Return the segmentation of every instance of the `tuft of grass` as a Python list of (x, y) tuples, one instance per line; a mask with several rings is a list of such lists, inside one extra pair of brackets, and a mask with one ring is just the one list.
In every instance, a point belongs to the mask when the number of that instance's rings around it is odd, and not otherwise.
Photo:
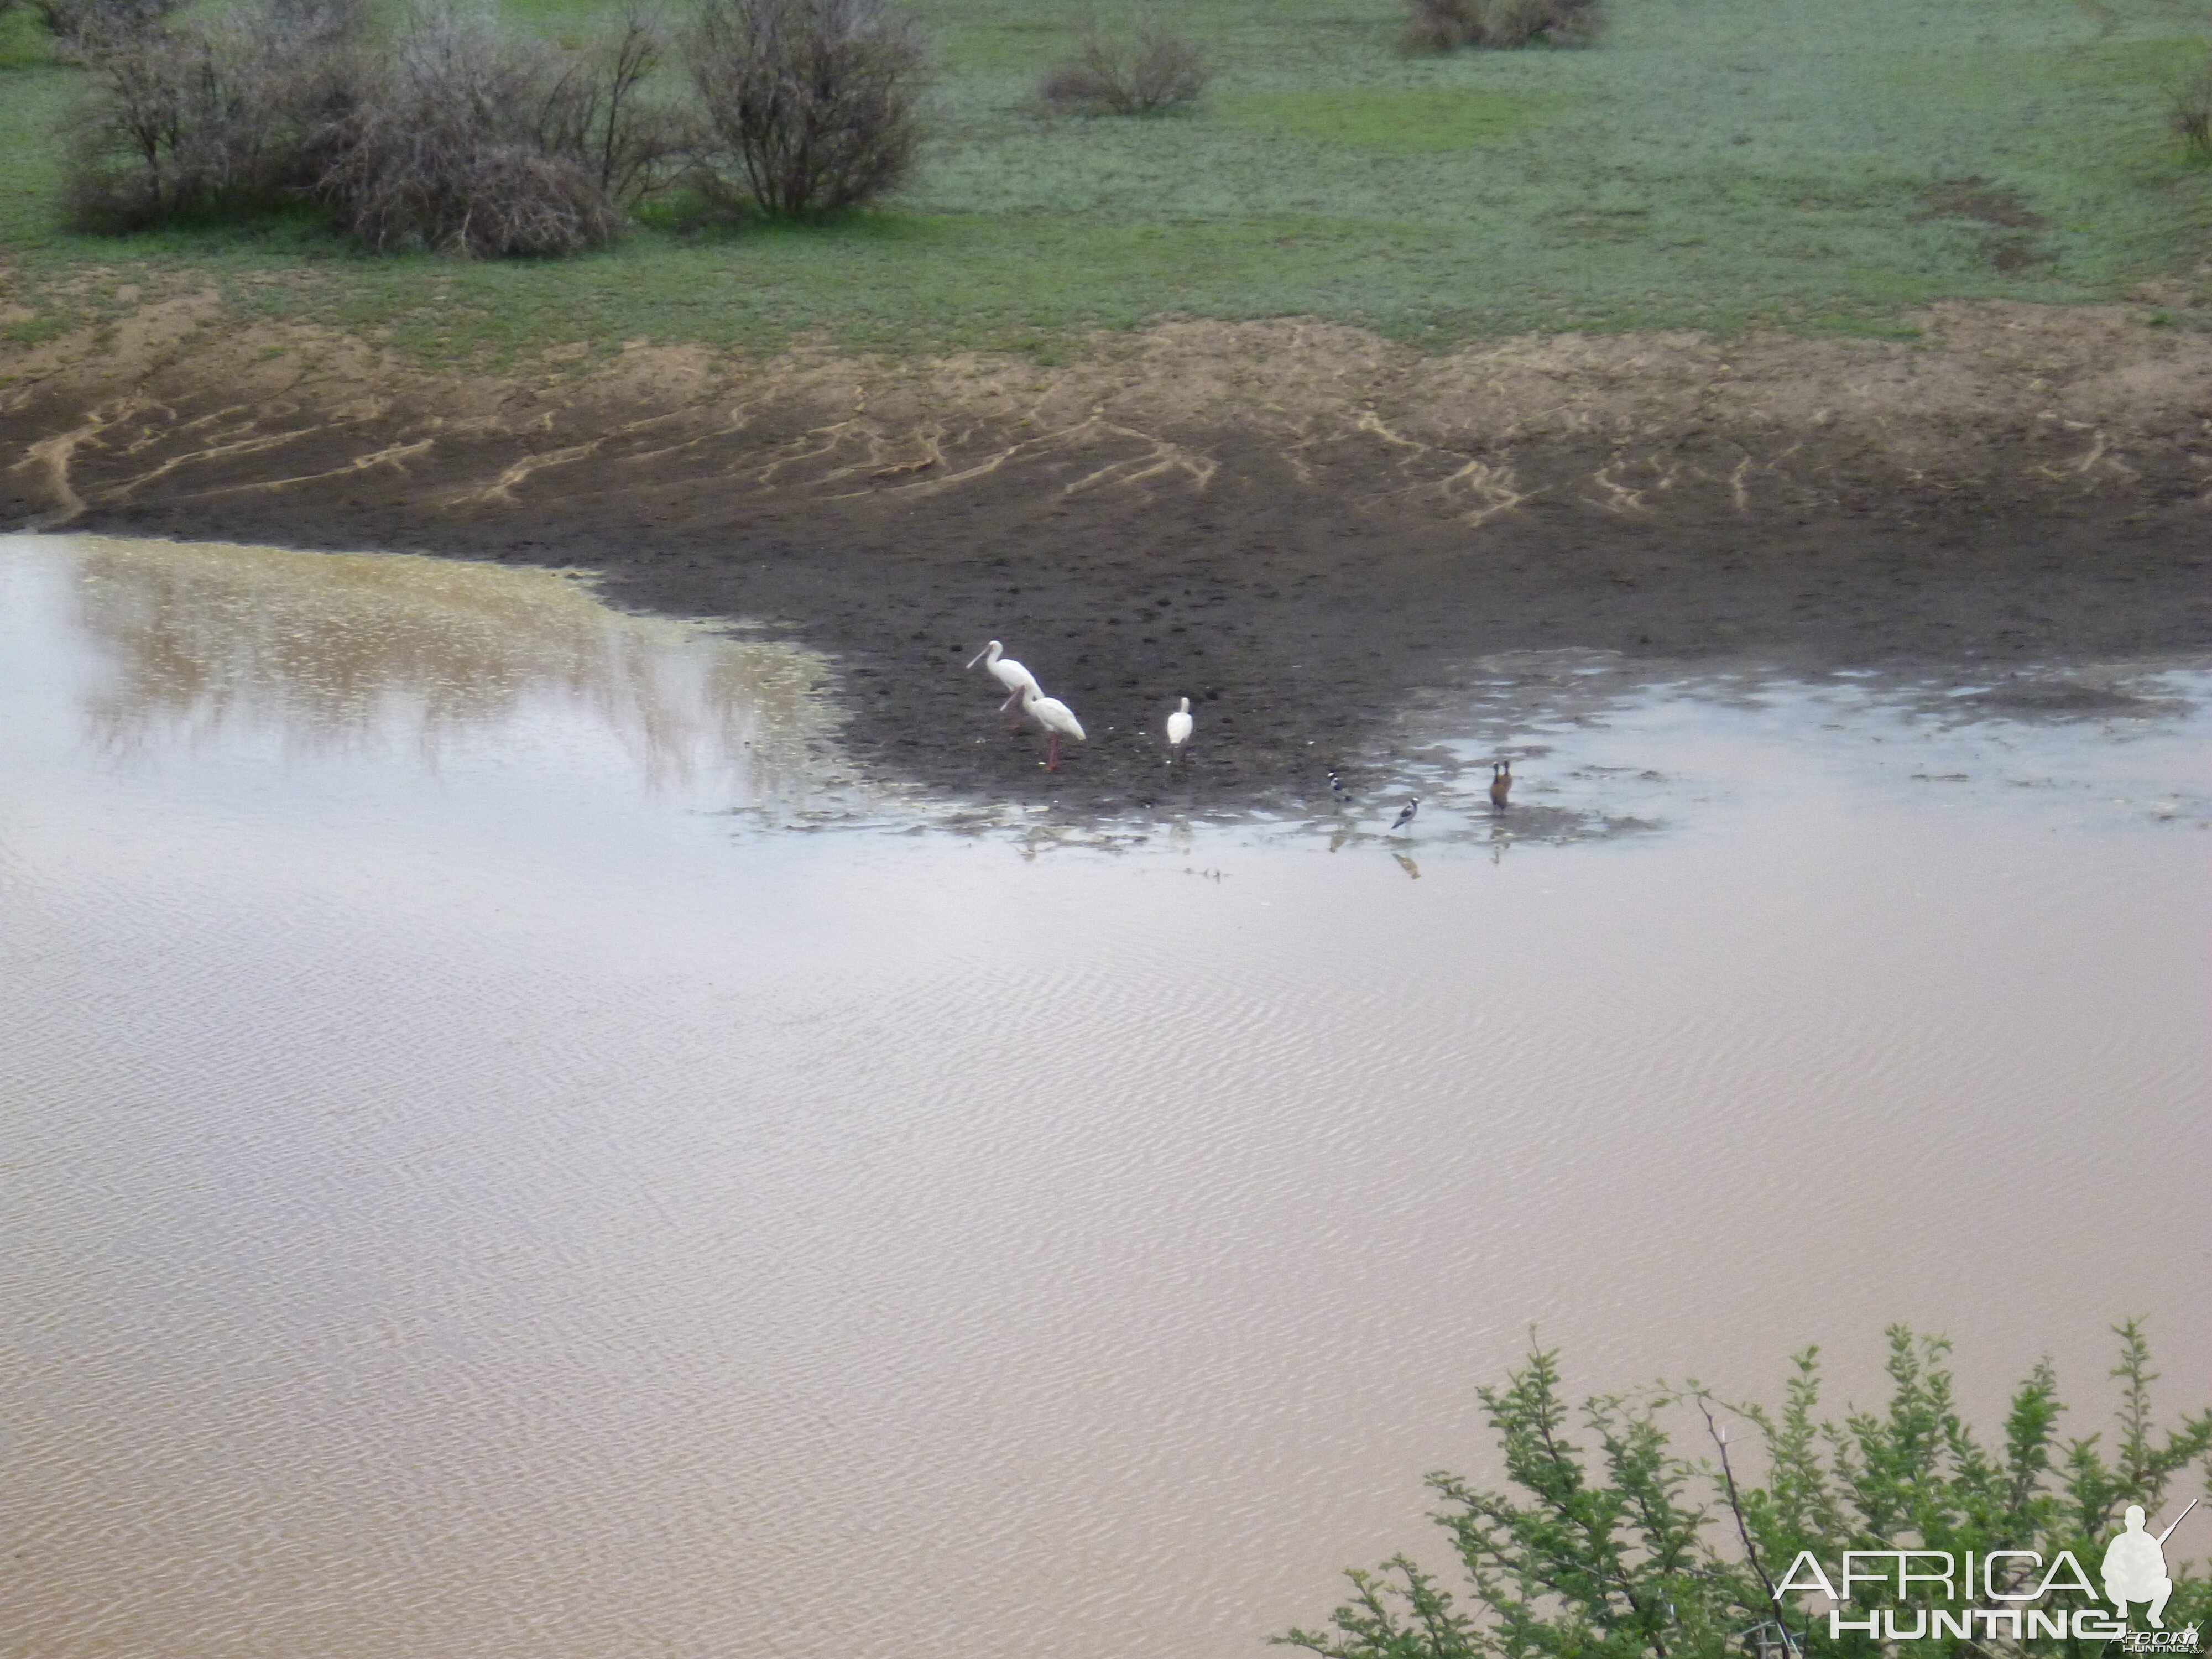
[(58, 313), (46, 313), (0, 326), (0, 339), (17, 347), (27, 348), (37, 346), (60, 337), (69, 330), (69, 319)]

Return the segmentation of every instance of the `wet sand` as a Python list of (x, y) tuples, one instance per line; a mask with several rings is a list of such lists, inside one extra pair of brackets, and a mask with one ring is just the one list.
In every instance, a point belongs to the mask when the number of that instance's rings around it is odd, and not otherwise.
[[(1389, 768), (1396, 713), (1412, 696), (1458, 684), (1495, 652), (1583, 647), (1677, 664), (1725, 655), (1796, 670), (1904, 666), (1996, 677), (2212, 649), (2212, 558), (2203, 404), (2212, 345), (2116, 311), (2055, 313), (1988, 307), (1932, 321), (1929, 342), (1524, 341), (1430, 361), (1349, 332), (1267, 325), (1166, 330), (1064, 370), (978, 358), (901, 367), (824, 356), (746, 365), (640, 350), (586, 380), (413, 378), (328, 342), (264, 341), (187, 311), (146, 321), (140, 351), (0, 366), (1, 528), (58, 527), (344, 550), (416, 551), (599, 571), (615, 603), (684, 615), (757, 619), (833, 654), (846, 684), (850, 750), (888, 774), (952, 793), (1056, 797), (1071, 807), (1231, 809), (1311, 799), (1332, 764), (1357, 783)], [(1079, 714), (1091, 734), (1057, 775), (1042, 772), (1041, 734), (994, 720), (992, 683), (961, 666), (994, 636)], [(1166, 768), (1159, 728), (1182, 695), (1199, 721), (1188, 768)]]

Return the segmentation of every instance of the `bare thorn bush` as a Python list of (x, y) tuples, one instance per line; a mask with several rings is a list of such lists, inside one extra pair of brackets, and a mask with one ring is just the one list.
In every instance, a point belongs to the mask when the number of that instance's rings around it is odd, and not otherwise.
[(702, 195), (722, 210), (787, 220), (816, 218), (863, 204), (898, 185), (912, 171), (920, 137), (916, 110), (923, 50), (913, 25), (874, 0), (705, 0), (690, 44), (691, 70), (711, 132), (691, 176)]
[(1498, 50), (1542, 45), (1564, 48), (1590, 45), (1603, 29), (1604, 0), (1409, 0), (1407, 24), (1402, 44), (1409, 52), (1442, 53), (1464, 47)]
[(447, 6), (416, 15), (370, 82), (321, 185), (343, 228), (370, 247), (384, 251), (436, 250), (476, 256), (557, 255), (610, 241), (620, 234), (625, 218), (606, 180), (629, 167), (618, 141), (588, 142), (611, 131), (605, 81), (546, 44), (501, 31), (489, 16)]
[(653, 78), (667, 57), (669, 40), (658, 16), (633, 5), (613, 26), (608, 34), (572, 56), (548, 99), (544, 137), (549, 152), (574, 159), (586, 169), (609, 199), (628, 204), (656, 193), (669, 183), (681, 159), (698, 146), (696, 119), (653, 95)]
[(489, 17), (447, 6), (412, 17), (387, 51), (366, 46), (365, 0), (263, 0), (205, 25), (94, 22), (70, 40), (69, 53), (87, 69), (90, 94), (69, 126), (64, 208), (80, 228), (120, 232), (189, 218), (228, 217), (312, 200), (330, 210), (340, 228), (373, 248), (490, 255), (563, 253), (611, 240), (624, 224), (623, 205), (665, 185), (697, 140), (697, 123), (656, 100), (649, 88), (666, 43), (651, 17), (633, 10), (602, 41), (570, 52), (499, 29)]
[(2212, 158), (2212, 61), (2208, 61), (2195, 76), (2176, 88), (2172, 97), (2170, 125), (2193, 155)]
[(218, 214), (264, 210), (308, 197), (336, 149), (340, 126), (351, 112), (361, 76), (357, 46), (363, 14), (357, 4), (305, 4), (297, 0), (276, 0), (264, 7), (232, 13), (204, 27), (106, 21), (91, 24), (70, 41), (70, 54), (87, 70), (88, 94), (65, 126), (64, 212), (79, 228), (119, 231)]
[(1039, 95), (1054, 112), (1133, 115), (1154, 112), (1189, 105), (1202, 95), (1213, 71), (1197, 48), (1152, 20), (1139, 24), (1131, 42), (1110, 42), (1094, 27), (1085, 29), (1077, 57), (1049, 71), (1039, 84)]
[(66, 45), (88, 37), (120, 38), (154, 29), (182, 7), (187, 0), (29, 0), (31, 10), (50, 33)]

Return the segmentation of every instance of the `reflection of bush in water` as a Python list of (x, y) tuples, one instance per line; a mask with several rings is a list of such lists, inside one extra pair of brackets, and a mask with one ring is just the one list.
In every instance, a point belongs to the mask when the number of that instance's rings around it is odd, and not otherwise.
[(513, 719), (528, 700), (552, 696), (584, 707), (619, 735), (653, 781), (686, 780), (696, 771), (746, 767), (768, 784), (796, 769), (807, 740), (827, 726), (810, 693), (820, 676), (816, 662), (791, 647), (706, 640), (688, 625), (610, 612), (573, 580), (547, 572), (496, 569), (405, 556), (327, 555), (263, 549), (85, 542), (79, 568), (81, 626), (110, 651), (115, 676), (88, 708), (97, 738), (108, 748), (136, 747), (165, 726), (206, 735), (235, 721), (276, 727), (288, 744), (314, 750), (404, 735), (423, 746)]

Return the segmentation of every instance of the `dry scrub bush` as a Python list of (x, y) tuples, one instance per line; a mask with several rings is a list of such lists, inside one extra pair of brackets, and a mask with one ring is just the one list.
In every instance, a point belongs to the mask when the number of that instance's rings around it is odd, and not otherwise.
[(320, 186), (343, 230), (380, 251), (441, 250), (476, 256), (562, 254), (612, 240), (623, 227), (623, 198), (649, 184), (675, 142), (661, 118), (641, 96), (658, 50), (648, 27), (634, 16), (611, 46), (572, 56), (537, 40), (501, 32), (489, 17), (449, 7), (417, 14), (371, 76)]
[(90, 96), (69, 125), (65, 204), (72, 222), (87, 229), (127, 230), (183, 219), (232, 216), (312, 199), (329, 209), (342, 228), (375, 249), (447, 249), (476, 255), (562, 253), (611, 239), (623, 224), (622, 205), (658, 188), (696, 139), (696, 124), (653, 101), (647, 90), (664, 45), (652, 21), (633, 11), (602, 42), (574, 52), (500, 31), (489, 18), (448, 7), (416, 15), (380, 55), (364, 46), (363, 0), (268, 0), (205, 27), (99, 24), (77, 35), (69, 50), (89, 70)]
[(1077, 58), (1050, 70), (1039, 84), (1039, 95), (1055, 112), (1133, 115), (1187, 106), (1200, 96), (1212, 77), (1212, 70), (1197, 48), (1152, 21), (1139, 25), (1133, 41), (1125, 45), (1108, 41), (1095, 28), (1086, 29)]
[[(185, 0), (29, 0), (32, 11), (51, 33), (64, 43), (74, 43), (87, 36), (119, 37), (143, 33), (158, 26), (185, 3)], [(8, 9), (8, 4), (0, 3), (0, 15)]]
[(668, 183), (676, 167), (700, 142), (698, 122), (689, 112), (653, 99), (649, 86), (666, 52), (666, 38), (656, 20), (633, 7), (606, 36), (572, 58), (549, 103), (544, 137), (550, 150), (579, 161), (611, 199), (628, 204), (656, 193)]
[(64, 207), (70, 222), (84, 229), (118, 231), (229, 212), (264, 210), (310, 194), (328, 164), (358, 86), (361, 9), (354, 3), (308, 4), (277, 0), (275, 3), (232, 15), (203, 28), (95, 23), (73, 39), (70, 51), (88, 71), (88, 95), (66, 122)]
[(2195, 76), (2176, 88), (2172, 98), (2171, 126), (2191, 153), (2200, 156), (2212, 157), (2212, 60), (2209, 60)]
[(1603, 0), (1409, 0), (1408, 23), (1403, 42), (1409, 52), (1446, 52), (1465, 46), (1488, 49), (1510, 49), (1537, 44), (1566, 47), (1590, 45), (1603, 27)]
[(899, 185), (913, 167), (920, 137), (915, 109), (923, 49), (912, 25), (874, 0), (704, 0), (690, 43), (692, 73), (711, 130), (690, 178), (704, 197), (720, 210), (787, 220), (817, 218), (863, 203)]

